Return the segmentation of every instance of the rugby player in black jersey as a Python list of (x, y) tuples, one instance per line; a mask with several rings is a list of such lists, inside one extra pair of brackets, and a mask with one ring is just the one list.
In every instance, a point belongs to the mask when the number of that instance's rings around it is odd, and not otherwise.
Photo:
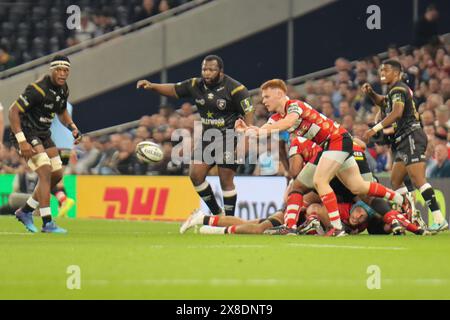
[[(194, 141), (194, 160), (190, 165), (190, 177), (196, 191), (205, 202), (213, 215), (223, 214), (234, 215), (237, 198), (237, 194), (233, 180), (237, 167), (235, 160), (235, 139), (226, 134), (226, 131), (234, 130), (234, 125), (237, 119), (243, 118), (247, 125), (252, 126), (254, 110), (247, 88), (224, 73), (224, 64), (221, 58), (215, 55), (206, 56), (202, 63), (200, 78), (192, 78), (176, 84), (158, 84), (143, 80), (138, 81), (137, 88), (154, 91), (161, 95), (176, 98), (194, 98), (200, 114), (203, 128), (202, 141)], [(223, 196), (223, 200), (225, 212), (218, 205), (210, 185), (205, 179), (209, 171), (215, 165), (217, 165)], [(209, 128), (219, 130), (222, 137), (209, 142), (205, 134)], [(206, 159), (203, 150), (208, 147), (208, 151), (214, 146), (214, 160)], [(203, 154), (200, 159), (196, 156)]]
[(66, 82), (70, 72), (70, 60), (64, 56), (55, 56), (50, 63), (50, 73), (33, 83), (29, 85), (9, 109), (9, 117), (12, 131), (10, 137), (11, 142), (28, 162), (29, 167), (38, 174), (39, 180), (34, 193), (27, 201), (26, 205), (16, 211), (16, 218), (26, 226), (27, 230), (34, 232), (38, 231), (33, 222), (32, 212), (39, 206), (39, 212), (43, 222), (42, 232), (51, 233), (67, 233), (64, 229), (58, 227), (52, 220), (50, 205), (50, 191), (62, 179), (62, 163), (58, 150), (51, 138), (50, 125), (57, 114), (62, 124), (71, 131), (77, 144), (81, 138), (81, 134), (67, 110), (67, 100), (70, 93)]
[(375, 93), (371, 86), (367, 83), (363, 85), (362, 90), (380, 109), (379, 114), (382, 118), (380, 122), (366, 132), (365, 138), (369, 139), (375, 135), (378, 131), (392, 127), (393, 131), (392, 144), (393, 157), (394, 161), (391, 176), (391, 183), (394, 190), (399, 190), (402, 186), (405, 176), (409, 175), (415, 187), (419, 189), (429, 208), (432, 213), (434, 222), (429, 231), (442, 231), (448, 229), (448, 223), (442, 215), (436, 199), (434, 190), (431, 185), (427, 182), (425, 174), (426, 166), (425, 152), (427, 147), (427, 138), (420, 124), (420, 118), (415, 105), (412, 90), (402, 80), (402, 66), (397, 60), (387, 60), (380, 67), (379, 71), (381, 82), (388, 86), (388, 94), (384, 96)]

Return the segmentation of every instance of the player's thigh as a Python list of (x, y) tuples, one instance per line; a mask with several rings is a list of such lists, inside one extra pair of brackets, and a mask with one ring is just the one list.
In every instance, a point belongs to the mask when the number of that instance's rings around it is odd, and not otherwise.
[(344, 163), (342, 169), (338, 170), (337, 176), (342, 183), (353, 193), (355, 194), (355, 191), (363, 191), (360, 189), (365, 189), (366, 183), (361, 175), (359, 168), (356, 162), (352, 156)]
[(418, 188), (419, 188), (424, 185), (427, 181), (426, 180), (426, 173), (425, 175), (426, 169), (426, 163), (424, 162), (420, 162), (412, 164), (406, 166), (406, 170), (414, 185)]
[[(343, 155), (338, 151), (328, 151), (324, 152), (318, 163), (313, 179), (315, 185), (326, 183), (327, 185), (336, 174), (344, 161), (340, 161)], [(340, 156), (338, 160), (333, 159), (333, 155), (337, 155), (339, 154)]]
[(194, 185), (198, 185), (204, 182), (207, 175), (209, 171), (212, 167), (212, 165), (204, 163), (197, 163), (191, 162), (191, 164), (189, 170), (189, 175)]
[(393, 189), (395, 190), (399, 189), (402, 185), (404, 179), (407, 174), (407, 172), (405, 164), (403, 161), (396, 161), (398, 162), (394, 162), (392, 169), (391, 176), (391, 184)]

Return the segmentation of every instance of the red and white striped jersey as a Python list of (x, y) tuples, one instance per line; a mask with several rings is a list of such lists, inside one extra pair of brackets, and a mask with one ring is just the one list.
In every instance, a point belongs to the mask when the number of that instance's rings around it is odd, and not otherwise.
[(289, 158), (296, 154), (300, 154), (302, 156), (304, 163), (308, 162), (313, 161), (319, 152), (322, 151), (322, 148), (312, 141), (302, 137), (295, 137), (291, 139), (290, 143), (289, 154)]
[(297, 100), (287, 100), (285, 107), (285, 114), (284, 116), (278, 113), (273, 114), (268, 122), (270, 124), (278, 121), (284, 118), (291, 113), (295, 113), (299, 115), (299, 118), (293, 126), (287, 130), (288, 132), (297, 136), (300, 136), (312, 141), (320, 145), (327, 140), (341, 135), (347, 132), (345, 129), (335, 122), (317, 111), (311, 106), (308, 103)]

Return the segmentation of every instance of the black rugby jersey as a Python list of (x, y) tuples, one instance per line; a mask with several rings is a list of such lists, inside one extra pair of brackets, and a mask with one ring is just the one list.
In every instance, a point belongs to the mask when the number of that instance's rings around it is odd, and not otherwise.
[(213, 87), (206, 86), (201, 78), (192, 78), (176, 84), (175, 89), (178, 98), (193, 98), (200, 114), (202, 123), (204, 129), (212, 128), (216, 128), (220, 130), (230, 129), (234, 129), (235, 121), (242, 116), (253, 111), (253, 105), (248, 91), (246, 87), (227, 75), (224, 75), (223, 80)]
[(38, 133), (48, 133), (52, 122), (56, 114), (61, 114), (66, 110), (69, 91), (67, 84), (61, 87), (53, 84), (50, 79), (50, 75), (46, 75), (46, 76), (34, 83), (30, 84), (15, 102), (20, 111), (20, 121), (22, 128), (26, 128)]
[(419, 114), (417, 111), (413, 96), (413, 93), (406, 83), (399, 81), (390, 88), (388, 94), (385, 96), (384, 103), (381, 107), (383, 118), (393, 110), (394, 103), (399, 102), (404, 104), (404, 108), (403, 113), (397, 121), (393, 123), (394, 133), (394, 139), (401, 139), (413, 131), (421, 128)]

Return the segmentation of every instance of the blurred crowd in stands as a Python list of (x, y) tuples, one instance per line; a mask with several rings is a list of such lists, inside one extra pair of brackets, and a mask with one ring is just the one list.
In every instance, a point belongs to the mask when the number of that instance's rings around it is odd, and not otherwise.
[[(193, 131), (195, 121), (200, 120), (196, 107), (187, 102), (176, 109), (168, 105), (160, 107), (159, 113), (142, 117), (137, 128), (121, 133), (98, 137), (84, 137), (83, 142), (74, 149), (73, 156), (67, 169), (67, 173), (86, 174), (161, 175), (176, 175), (187, 174), (187, 165), (177, 165), (171, 161), (171, 155), (174, 144), (170, 139), (175, 129), (183, 128)], [(401, 49), (391, 44), (387, 49), (388, 58), (397, 59), (402, 63), (408, 84), (414, 92), (415, 100), (428, 141), (427, 158), (427, 177), (450, 177), (450, 40), (437, 36), (437, 29), (433, 27), (438, 16), (435, 7), (429, 7), (422, 20), (417, 24), (415, 42), (418, 46), (411, 46)], [(369, 82), (377, 93), (385, 93), (387, 89), (382, 87), (377, 71), (382, 61), (379, 56), (373, 55), (352, 63), (342, 57), (335, 60), (336, 73), (332, 76), (311, 80), (297, 87), (289, 86), (288, 97), (306, 101), (328, 117), (335, 120), (347, 129), (354, 136), (362, 139), (364, 133), (374, 122), (377, 109), (370, 100), (363, 95), (360, 89), (364, 83)], [(390, 148), (381, 141), (368, 141), (366, 152), (371, 169), (376, 173), (390, 172), (392, 162)], [(248, 175), (283, 175), (285, 171), (281, 163), (277, 166), (275, 159), (278, 155), (270, 154), (270, 150), (261, 156), (257, 165), (241, 164), (238, 173)], [(157, 164), (144, 164), (135, 157), (135, 148), (138, 143), (145, 140), (151, 140), (161, 145), (164, 153), (164, 160)], [(9, 173), (24, 171), (24, 163), (13, 148), (3, 147), (0, 143), (0, 173)], [(255, 125), (262, 126), (267, 120), (269, 115), (258, 94), (253, 99), (255, 110)], [(143, 13), (141, 10), (142, 15), (136, 15), (140, 20), (151, 12)], [(155, 2), (143, 0), (144, 5)], [(161, 5), (166, 8), (161, 2), (156, 10), (161, 10)]]

